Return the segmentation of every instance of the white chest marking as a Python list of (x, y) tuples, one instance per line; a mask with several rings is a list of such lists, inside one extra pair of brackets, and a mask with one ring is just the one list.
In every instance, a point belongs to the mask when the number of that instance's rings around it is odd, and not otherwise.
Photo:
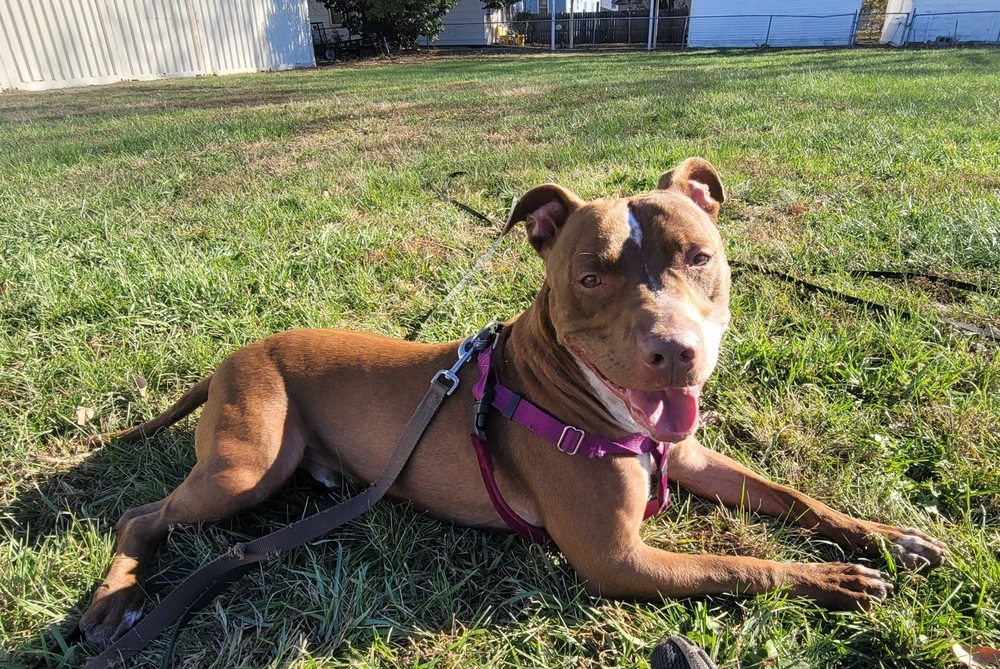
[(652, 455), (651, 453), (644, 453), (637, 456), (639, 462), (643, 469), (648, 484), (647, 495), (647, 500), (653, 497), (657, 494), (657, 490), (654, 486), (653, 469), (654, 465)]
[(622, 429), (633, 433), (642, 431), (633, 418), (625, 402), (615, 394), (585, 365), (581, 361), (577, 360), (578, 365), (598, 399), (617, 422)]
[[(585, 365), (577, 359), (578, 365), (597, 397), (612, 416), (618, 423), (622, 429), (632, 433), (643, 432), (639, 426), (632, 417), (628, 408), (622, 400), (608, 389), (606, 385)], [(654, 494), (653, 481), (652, 475), (654, 466), (652, 456), (649, 452), (636, 456), (644, 471), (650, 487), (647, 493), (647, 498)]]

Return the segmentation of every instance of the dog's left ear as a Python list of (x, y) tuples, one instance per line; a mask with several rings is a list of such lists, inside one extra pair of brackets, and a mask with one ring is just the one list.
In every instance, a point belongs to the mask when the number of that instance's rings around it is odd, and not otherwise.
[(517, 223), (524, 221), (529, 242), (539, 255), (545, 259), (556, 236), (571, 214), (586, 202), (572, 191), (555, 184), (546, 184), (532, 189), (522, 196), (513, 209), (504, 229), (505, 234)]
[(673, 190), (690, 198), (701, 208), (709, 214), (713, 221), (717, 221), (720, 206), (725, 200), (725, 191), (719, 175), (712, 164), (699, 157), (693, 157), (685, 160), (671, 170), (663, 174), (659, 179), (658, 190)]

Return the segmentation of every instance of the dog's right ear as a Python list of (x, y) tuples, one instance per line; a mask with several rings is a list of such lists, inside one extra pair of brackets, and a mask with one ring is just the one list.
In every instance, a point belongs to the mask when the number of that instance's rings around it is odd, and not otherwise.
[(517, 223), (524, 221), (529, 242), (544, 260), (556, 236), (572, 212), (584, 204), (584, 200), (574, 193), (556, 184), (546, 184), (530, 190), (518, 201), (511, 214), (504, 229), (505, 234)]
[(713, 221), (717, 221), (721, 204), (726, 200), (725, 191), (721, 179), (713, 165), (706, 160), (698, 157), (693, 157), (685, 160), (671, 170), (661, 175), (657, 188), (661, 190), (674, 190), (688, 197), (709, 215)]

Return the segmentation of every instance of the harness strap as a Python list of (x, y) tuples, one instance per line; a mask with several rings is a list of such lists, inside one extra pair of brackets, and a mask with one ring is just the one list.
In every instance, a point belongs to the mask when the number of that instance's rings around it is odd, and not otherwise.
[(529, 523), (517, 514), (509, 505), (503, 497), (496, 483), (494, 466), (484, 441), (474, 434), (471, 438), (486, 488), (489, 496), (498, 514), (511, 530), (526, 541), (536, 543), (547, 543), (551, 541), (551, 537), (544, 528)]
[(603, 438), (562, 422), (499, 383), (495, 378), (492, 366), (492, 348), (487, 348), (478, 355), (479, 379), (473, 388), (473, 396), (478, 402), (491, 395), (488, 402), (507, 418), (519, 423), (555, 445), (563, 452), (573, 455), (584, 455), (589, 458), (611, 455), (637, 455), (656, 452), (658, 448), (657, 442), (645, 434), (637, 433), (615, 440)]
[(499, 411), (505, 418), (519, 423), (554, 444), (561, 451), (570, 455), (584, 454), (591, 458), (607, 455), (635, 456), (649, 454), (657, 477), (656, 498), (648, 501), (644, 514), (644, 521), (666, 508), (670, 498), (666, 463), (670, 444), (660, 443), (643, 434), (634, 434), (618, 440), (612, 440), (590, 434), (576, 427), (563, 423), (546, 412), (499, 383), (492, 365), (492, 346), (479, 351), (478, 362), (480, 377), (473, 389), (475, 405), (474, 433), (471, 438), (484, 483), (495, 510), (508, 527), (526, 541), (540, 543), (551, 541), (551, 537), (544, 528), (529, 523), (518, 515), (504, 499), (496, 482), (494, 465), (486, 446), (486, 414), (491, 406)]
[[(276, 559), (291, 549), (320, 537), (366, 512), (383, 497), (401, 472), (424, 432), (445, 399), (458, 386), (457, 371), (469, 358), (473, 350), (482, 345), (485, 329), (474, 339), (466, 340), (460, 349), (459, 360), (450, 370), (442, 370), (434, 378), (429, 389), (414, 412), (399, 439), (382, 474), (361, 494), (248, 543), (236, 544), (225, 554), (187, 577), (135, 626), (116, 642), (86, 664), (85, 669), (106, 669), (136, 655), (178, 618), (186, 618), (229, 585), (251, 569), (254, 564)], [(164, 666), (170, 665), (168, 655), (164, 661)]]

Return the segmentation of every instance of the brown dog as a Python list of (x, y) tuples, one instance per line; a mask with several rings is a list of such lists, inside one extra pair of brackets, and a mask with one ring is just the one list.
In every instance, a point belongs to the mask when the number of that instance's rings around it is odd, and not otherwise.
[[(637, 431), (671, 444), (667, 464), (671, 479), (700, 497), (790, 520), (830, 538), (846, 549), (878, 555), (881, 538), (904, 564), (913, 567), (941, 564), (946, 546), (921, 532), (854, 519), (702, 447), (696, 439), (699, 391), (716, 365), (721, 336), (729, 321), (730, 273), (715, 220), (725, 192), (713, 166), (693, 157), (662, 176), (657, 190), (641, 196), (589, 202), (556, 184), (529, 190), (515, 208), (508, 226), (525, 220), (530, 243), (546, 262), (546, 279), (532, 306), (502, 330), (493, 355), (501, 383), (554, 416), (593, 435), (614, 439)], [(459, 342), (427, 346), (347, 331), (286, 331), (238, 350), (161, 416), (114, 437), (132, 441), (164, 428), (206, 402), (196, 433), (197, 465), (167, 498), (127, 511), (120, 520), (113, 563), (80, 625), (90, 643), (108, 644), (140, 616), (143, 598), (139, 574), (171, 526), (224, 518), (267, 499), (300, 468), (332, 486), (344, 475), (366, 483), (379, 476), (393, 445), (434, 373), (452, 365)], [(729, 592), (752, 594), (782, 588), (830, 607), (852, 609), (884, 599), (892, 587), (878, 571), (851, 564), (785, 564), (747, 557), (674, 554), (643, 544), (639, 531), (650, 490), (649, 456), (584, 457), (567, 453), (493, 411), (486, 426), (499, 490), (514, 512), (529, 523), (544, 527), (578, 572), (590, 594), (618, 598), (680, 597)], [(446, 521), (484, 528), (506, 527), (487, 493), (469, 437), (473, 406), (468, 393), (478, 374), (473, 364), (464, 367), (461, 390), (445, 403), (389, 494)]]

